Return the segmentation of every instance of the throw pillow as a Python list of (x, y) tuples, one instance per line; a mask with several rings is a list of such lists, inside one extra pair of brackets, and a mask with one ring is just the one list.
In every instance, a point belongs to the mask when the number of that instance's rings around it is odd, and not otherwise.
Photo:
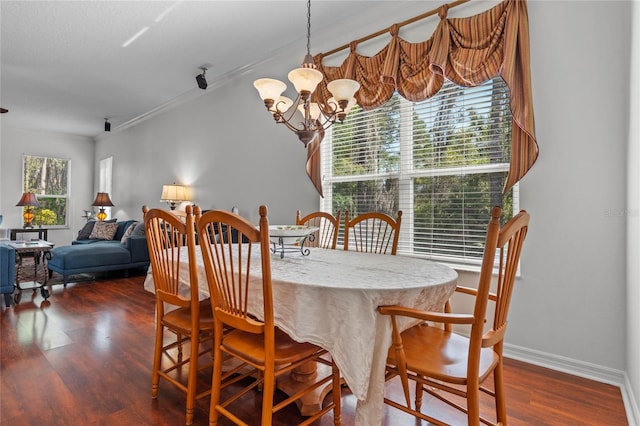
[(77, 240), (85, 240), (89, 238), (96, 222), (95, 220), (92, 220), (87, 222), (84, 226), (78, 233)]
[(144, 221), (142, 221), (137, 223), (131, 235), (132, 236), (145, 236), (145, 226)]
[(112, 240), (117, 230), (118, 224), (114, 222), (109, 223), (107, 222), (96, 222), (92, 231), (88, 239)]
[(126, 230), (121, 239), (121, 244), (126, 244), (127, 240), (129, 237), (133, 232), (137, 224), (137, 222), (132, 222)]
[[(79, 232), (77, 237), (76, 240), (84, 240), (89, 239), (95, 225), (98, 221), (94, 220), (89, 220), (83, 227)], [(111, 219), (103, 221), (106, 223), (114, 223), (118, 220), (116, 219)]]

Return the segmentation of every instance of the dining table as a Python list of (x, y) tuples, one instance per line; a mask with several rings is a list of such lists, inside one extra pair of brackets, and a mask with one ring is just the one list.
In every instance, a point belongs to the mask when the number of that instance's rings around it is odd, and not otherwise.
[[(456, 270), (444, 264), (420, 258), (401, 255), (387, 255), (317, 248), (309, 248), (309, 255), (290, 255), (283, 257), (275, 253), (271, 254), (271, 273), (275, 324), (297, 341), (314, 343), (328, 351), (339, 368), (344, 382), (357, 399), (355, 424), (369, 426), (383, 424), (385, 371), (387, 353), (392, 342), (392, 329), (390, 317), (379, 314), (377, 307), (383, 305), (401, 305), (427, 310), (442, 310), (445, 303), (454, 292), (457, 279)], [(261, 266), (259, 249), (253, 251), (250, 291), (256, 291), (249, 308), (254, 315), (262, 317)], [(200, 298), (209, 298), (209, 290), (201, 250), (195, 250)], [(181, 292), (189, 293), (188, 267), (184, 267), (181, 276)], [(154, 292), (152, 268), (150, 266), (144, 285), (146, 290)], [(404, 329), (416, 324), (416, 320), (399, 319), (399, 328)], [(187, 251), (182, 249), (180, 261), (188, 265)]]

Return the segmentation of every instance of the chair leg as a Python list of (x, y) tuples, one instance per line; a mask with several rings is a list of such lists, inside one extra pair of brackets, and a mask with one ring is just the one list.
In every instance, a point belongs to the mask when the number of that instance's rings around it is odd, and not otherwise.
[(504, 380), (502, 359), (501, 358), (494, 371), (494, 383), (495, 399), (497, 422), (505, 426), (507, 425), (507, 421), (506, 402), (504, 392)]
[(273, 408), (273, 402), (275, 386), (275, 366), (273, 365), (265, 365), (264, 378), (262, 408), (262, 413), (261, 426), (272, 426)]
[(477, 381), (470, 381), (467, 385), (467, 392), (468, 426), (480, 426), (480, 404), (479, 397), (480, 399), (479, 382)]
[(423, 395), (423, 384), (416, 382), (415, 385), (415, 407), (416, 411), (420, 411), (421, 410)]
[(177, 334), (178, 348), (178, 354), (177, 358), (178, 362), (181, 362), (183, 358), (183, 350), (182, 352), (183, 347), (182, 340), (183, 342), (183, 337), (181, 333), (175, 333)]
[(213, 372), (212, 377), (211, 396), (210, 403), (209, 426), (216, 426), (218, 423), (218, 412), (215, 407), (220, 403), (222, 371), (222, 361), (223, 355), (220, 349), (221, 339), (217, 336), (221, 336), (222, 333), (217, 330), (214, 339)]
[(334, 422), (335, 426), (341, 426), (341, 381), (340, 372), (335, 362), (332, 362), (332, 398), (334, 406), (333, 410)]
[(198, 362), (199, 346), (199, 336), (197, 332), (191, 332), (191, 350), (189, 362), (189, 368), (187, 388), (186, 413), (186, 425), (191, 425), (193, 421), (195, 403), (197, 386)]
[(157, 318), (155, 343), (154, 352), (153, 366), (152, 377), (152, 398), (156, 399), (158, 395), (159, 381), (159, 376), (158, 372), (161, 367), (161, 362), (163, 343), (163, 339), (164, 327)]

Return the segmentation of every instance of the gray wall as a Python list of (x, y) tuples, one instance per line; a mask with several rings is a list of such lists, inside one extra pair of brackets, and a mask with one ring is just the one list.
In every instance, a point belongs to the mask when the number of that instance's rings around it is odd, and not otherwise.
[(640, 73), (640, 5), (636, 2), (632, 8), (632, 57), (630, 89), (629, 116), (629, 153), (627, 161), (628, 169), (628, 207), (626, 213), (628, 227), (627, 232), (627, 314), (626, 318), (627, 332), (627, 372), (629, 383), (627, 387), (635, 391), (635, 409), (634, 418), (640, 423), (640, 414), (637, 409), (640, 405), (640, 280), (640, 218), (640, 156), (640, 101), (640, 82), (637, 77)]
[[(532, 214), (530, 231), (522, 256), (521, 269), (511, 310), (506, 350), (511, 356), (623, 386), (623, 396), (637, 420), (640, 391), (639, 339), (638, 318), (638, 270), (626, 273), (627, 239), (627, 194), (627, 155), (631, 139), (629, 135), (631, 16), (639, 7), (627, 1), (534, 1), (529, 2), (533, 94), (540, 158), (522, 182), (520, 206)], [(204, 208), (240, 208), (240, 213), (255, 221), (259, 204), (269, 205), (271, 223), (291, 223), (298, 208), (308, 211), (318, 208), (318, 198), (304, 171), (305, 151), (292, 133), (274, 123), (264, 109), (251, 82), (259, 77), (285, 78), (287, 72), (299, 62), (300, 51), (281, 54), (235, 78), (215, 82), (209, 90), (148, 119), (98, 138), (93, 159), (96, 167), (100, 159), (113, 155), (114, 168), (112, 198), (116, 206), (112, 213), (120, 218), (140, 217), (140, 205), (163, 206), (159, 201), (162, 184), (176, 182), (193, 186), (194, 201)], [(18, 197), (18, 190), (8, 193), (5, 177), (19, 172), (5, 173), (5, 167), (17, 160), (6, 151), (7, 131), (2, 131), (2, 199), (5, 216)], [(342, 29), (335, 45), (369, 33), (357, 25)], [(472, 272), (461, 271), (460, 282), (472, 285), (478, 277)], [(408, 12), (398, 19), (386, 18), (371, 28), (371, 32), (406, 17)], [(425, 10), (417, 1), (414, 15)], [(91, 199), (95, 187), (82, 196)], [(640, 251), (632, 240), (630, 250)], [(97, 168), (92, 179), (97, 184)], [(634, 299), (628, 300), (627, 288)], [(317, 39), (330, 36), (320, 33)]]

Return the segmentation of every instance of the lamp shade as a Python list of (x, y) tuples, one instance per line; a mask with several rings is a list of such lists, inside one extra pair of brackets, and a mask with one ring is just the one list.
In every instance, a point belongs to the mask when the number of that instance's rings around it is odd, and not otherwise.
[(331, 93), (338, 101), (343, 100), (349, 100), (354, 97), (356, 91), (360, 88), (360, 84), (354, 80), (348, 79), (337, 79), (332, 81), (327, 84), (327, 88)]
[(17, 204), (15, 205), (18, 206), (30, 206), (39, 207), (40, 205), (34, 192), (26, 192), (22, 194), (21, 198)]
[(269, 99), (273, 100), (277, 100), (280, 96), (286, 89), (286, 84), (278, 80), (274, 79), (267, 78), (263, 78), (255, 81), (254, 86), (258, 91), (261, 99), (265, 100)]
[(98, 192), (92, 206), (97, 206), (102, 207), (106, 206), (110, 207), (114, 205), (111, 200), (108, 193), (104, 192)]
[(188, 200), (187, 193), (187, 189), (184, 185), (171, 184), (163, 185), (161, 198), (160, 201), (167, 202), (179, 202)]
[(32, 222), (36, 215), (33, 212), (32, 207), (41, 207), (34, 192), (26, 192), (22, 194), (20, 201), (15, 205), (25, 207), (26, 207), (23, 212), (24, 224), (24, 228), (32, 228)]
[(288, 76), (289, 80), (293, 83), (298, 93), (302, 93), (304, 91), (311, 93), (315, 91), (316, 87), (323, 79), (323, 74), (317, 70), (312, 68), (300, 67), (302, 68), (297, 68), (289, 72)]

